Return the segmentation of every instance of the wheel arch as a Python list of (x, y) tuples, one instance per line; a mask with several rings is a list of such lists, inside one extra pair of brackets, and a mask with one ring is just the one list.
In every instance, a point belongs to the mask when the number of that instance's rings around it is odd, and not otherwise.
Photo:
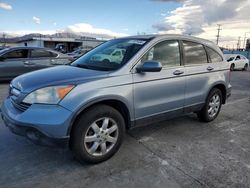
[(124, 119), (126, 127), (126, 129), (129, 129), (131, 127), (131, 123), (132, 124), (130, 111), (127, 104), (123, 101), (118, 99), (110, 98), (107, 98), (103, 99), (98, 99), (94, 101), (92, 101), (81, 107), (73, 117), (70, 125), (67, 132), (67, 135), (70, 135), (74, 127), (75, 123), (82, 114), (92, 107), (97, 105), (102, 104), (113, 107), (115, 109), (119, 112), (120, 112)]
[(211, 87), (207, 95), (207, 98), (212, 89), (216, 88), (220, 90), (222, 94), (222, 104), (225, 104), (226, 102), (227, 96), (227, 92), (226, 87), (224, 83), (217, 83)]

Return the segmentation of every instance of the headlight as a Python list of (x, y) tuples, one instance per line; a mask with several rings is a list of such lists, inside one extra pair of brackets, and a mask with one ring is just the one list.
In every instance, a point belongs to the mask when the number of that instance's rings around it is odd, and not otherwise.
[(67, 85), (65, 86), (55, 86), (39, 89), (31, 93), (27, 96), (24, 98), (23, 102), (26, 103), (31, 104), (35, 103), (52, 104), (56, 104), (60, 102), (75, 86), (73, 85)]

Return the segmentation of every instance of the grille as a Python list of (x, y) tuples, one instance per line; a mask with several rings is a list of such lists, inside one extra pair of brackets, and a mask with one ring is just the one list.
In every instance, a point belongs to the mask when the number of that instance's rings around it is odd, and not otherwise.
[(11, 98), (11, 101), (14, 107), (19, 110), (23, 112), (27, 110), (31, 105), (26, 103), (20, 102), (22, 103), (19, 103), (15, 102), (15, 100)]
[(31, 105), (26, 103), (20, 102), (18, 102), (18, 98), (21, 92), (18, 89), (14, 88), (11, 84), (10, 86), (10, 91), (9, 93), (11, 101), (14, 107), (19, 110), (24, 112), (24, 111), (28, 109)]

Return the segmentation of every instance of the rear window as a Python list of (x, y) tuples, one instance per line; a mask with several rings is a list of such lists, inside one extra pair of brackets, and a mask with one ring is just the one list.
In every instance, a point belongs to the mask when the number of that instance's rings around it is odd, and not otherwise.
[(197, 43), (188, 41), (183, 41), (184, 52), (185, 60), (185, 64), (188, 65), (199, 64), (203, 64), (208, 63), (207, 57), (205, 49), (202, 44)]
[(218, 53), (214, 50), (208, 47), (206, 47), (206, 48), (208, 55), (209, 58), (211, 63), (216, 63), (224, 61), (223, 60), (223, 59), (219, 53)]
[(35, 58), (46, 57), (52, 57), (52, 53), (49, 51), (41, 49), (33, 49), (35, 50), (31, 50), (31, 58)]

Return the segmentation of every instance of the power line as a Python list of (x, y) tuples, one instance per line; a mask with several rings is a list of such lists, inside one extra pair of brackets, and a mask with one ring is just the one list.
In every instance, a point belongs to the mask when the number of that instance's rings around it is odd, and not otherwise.
[(218, 24), (218, 30), (217, 28), (218, 32), (218, 33), (216, 37), (217, 37), (217, 46), (219, 42), (220, 32), (222, 29), (221, 28), (221, 24)]

